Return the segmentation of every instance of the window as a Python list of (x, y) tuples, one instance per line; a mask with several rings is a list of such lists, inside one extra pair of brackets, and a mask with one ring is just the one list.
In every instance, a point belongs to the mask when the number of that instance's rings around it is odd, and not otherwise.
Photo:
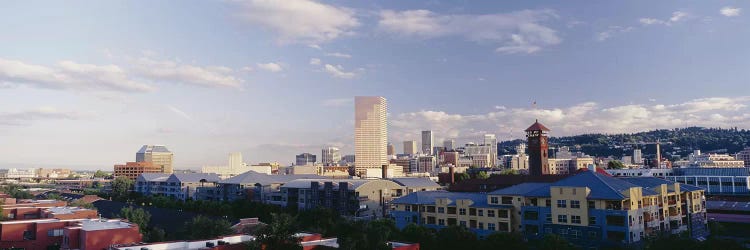
[(459, 215), (466, 215), (466, 209), (464, 208), (460, 208), (459, 211)]
[(488, 223), (487, 225), (487, 229), (491, 231), (496, 231), (496, 227), (494, 223)]
[(478, 227), (476, 228), (480, 229), (484, 229), (484, 223), (482, 222), (478, 222)]
[(593, 209), (595, 209), (595, 201), (588, 201), (588, 208)]
[[(498, 231), (505, 232), (510, 232), (509, 224), (507, 223), (498, 223)], [(531, 225), (527, 225), (527, 227), (529, 226)]]
[(524, 213), (524, 217), (522, 217), (526, 220), (537, 220), (538, 218), (538, 212), (534, 211), (525, 211)]
[(460, 226), (465, 227), (466, 227), (466, 223), (467, 225), (466, 221), (460, 221)]
[(545, 206), (547, 207), (551, 207), (551, 201), (550, 199), (546, 199), (545, 202)]
[(477, 210), (474, 208), (470, 208), (469, 211), (469, 215), (472, 216), (476, 216), (477, 214)]
[(589, 219), (589, 225), (596, 225), (596, 217), (594, 216), (590, 216)]
[(509, 214), (509, 211), (507, 210), (498, 210), (498, 217), (501, 218), (508, 218)]
[(512, 197), (502, 197), (502, 204), (508, 204), (508, 205), (512, 204), (512, 199), (513, 201)]
[(560, 208), (565, 208), (567, 207), (566, 203), (568, 202), (565, 200), (557, 200), (557, 207)]
[(626, 220), (624, 216), (607, 215), (606, 218), (606, 224), (609, 226), (625, 226), (626, 224), (625, 222)]
[(57, 236), (62, 236), (63, 234), (63, 229), (52, 229), (54, 230), (49, 230), (48, 232), (48, 236), (52, 237)]
[(571, 208), (580, 208), (580, 201), (576, 200), (571, 200)]
[(567, 215), (558, 215), (558, 220), (557, 218), (558, 223), (567, 223)]
[(425, 224), (434, 225), (435, 223), (435, 217), (431, 216), (428, 216), (427, 219), (427, 223)]
[(495, 217), (495, 210), (487, 210), (487, 216), (490, 217)]
[(410, 212), (411, 210), (411, 206), (410, 205), (406, 205), (405, 207), (405, 211)]
[(490, 203), (493, 204), (498, 204), (498, 197), (493, 196), (491, 197), (490, 198)]
[(552, 223), (552, 214), (548, 214), (550, 213), (546, 214), (546, 222), (551, 223)]
[(571, 218), (571, 223), (576, 224), (581, 224), (581, 217), (576, 215), (572, 215)]
[(578, 239), (581, 235), (581, 231), (577, 230), (572, 230), (571, 229), (570, 234), (573, 239)]
[(480, 210), (482, 209), (478, 210), (478, 216), (484, 216), (484, 210)]
[(448, 207), (447, 210), (447, 214), (456, 214), (456, 208), (454, 207)]
[(441, 226), (445, 226), (445, 219), (438, 219), (438, 225)]
[(445, 213), (445, 208), (443, 207), (438, 207), (437, 209), (438, 213)]

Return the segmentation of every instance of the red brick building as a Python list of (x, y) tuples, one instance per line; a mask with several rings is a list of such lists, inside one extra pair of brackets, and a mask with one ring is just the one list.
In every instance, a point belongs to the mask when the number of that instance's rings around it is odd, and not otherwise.
[(137, 225), (118, 220), (82, 219), (59, 219), (53, 218), (49, 219), (23, 220), (0, 222), (0, 249), (19, 248), (33, 250), (41, 250), (58, 245), (63, 249), (95, 249), (99, 250), (108, 248), (111, 244), (118, 244), (140, 242), (142, 238)]
[(117, 244), (128, 244), (137, 243), (142, 241), (142, 236), (137, 225), (125, 221), (117, 220), (82, 220), (76, 225), (70, 226), (63, 229), (63, 240), (61, 249), (99, 250), (103, 249), (107, 249), (111, 246)]
[(0, 212), (5, 220), (12, 220), (35, 219), (43, 218), (41, 211), (44, 209), (54, 207), (62, 207), (67, 206), (67, 202), (63, 201), (51, 200), (21, 200), (17, 202), (19, 203), (11, 204), (0, 205)]
[(132, 180), (136, 180), (139, 175), (143, 173), (162, 173), (161, 166), (155, 166), (150, 162), (127, 162), (126, 164), (122, 164), (114, 165), (114, 178), (122, 176)]

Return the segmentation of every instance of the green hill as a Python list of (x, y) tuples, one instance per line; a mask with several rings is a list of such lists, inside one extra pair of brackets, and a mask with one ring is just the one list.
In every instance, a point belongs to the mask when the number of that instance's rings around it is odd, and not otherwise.
[[(624, 155), (630, 155), (634, 148), (641, 148), (644, 155), (654, 154), (654, 146), (648, 142), (660, 141), (662, 154), (673, 159), (686, 156), (696, 149), (706, 152), (726, 153), (733, 154), (750, 145), (750, 130), (733, 128), (729, 129), (717, 128), (690, 127), (686, 128), (666, 129), (628, 134), (584, 134), (580, 135), (550, 138), (551, 147), (569, 146), (572, 151), (580, 151), (593, 156), (611, 156), (620, 157)], [(499, 154), (515, 153), (514, 146), (520, 143), (525, 143), (525, 140), (514, 140), (512, 141), (504, 141), (499, 143)]]

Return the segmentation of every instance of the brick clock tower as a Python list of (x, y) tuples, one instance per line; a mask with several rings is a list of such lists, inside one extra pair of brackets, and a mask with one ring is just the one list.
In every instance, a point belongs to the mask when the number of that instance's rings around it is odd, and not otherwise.
[(527, 144), (529, 159), (529, 174), (533, 176), (538, 176), (550, 174), (548, 163), (548, 140), (547, 133), (549, 129), (537, 121), (525, 130), (527, 139)]

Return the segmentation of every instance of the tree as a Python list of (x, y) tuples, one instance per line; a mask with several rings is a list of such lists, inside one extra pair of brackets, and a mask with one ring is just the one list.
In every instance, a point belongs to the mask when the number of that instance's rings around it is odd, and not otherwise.
[(99, 170), (98, 170), (94, 173), (93, 177), (96, 178), (104, 178), (108, 176), (108, 174), (103, 171)]
[(160, 228), (156, 227), (151, 227), (145, 235), (144, 234), (145, 237), (144, 241), (149, 242), (161, 242), (165, 240), (166, 238), (166, 234), (164, 230)]
[(188, 222), (187, 221), (185, 226), (186, 230), (186, 235), (188, 239), (196, 240), (201, 239), (208, 239), (216, 237), (230, 234), (234, 232), (231, 227), (231, 224), (227, 221), (223, 219), (216, 219), (207, 217), (202, 215), (198, 215)]
[(29, 192), (25, 190), (23, 190), (23, 187), (19, 185), (15, 184), (9, 184), (0, 188), (0, 192), (2, 192), (11, 196), (17, 199), (29, 199), (33, 198), (33, 195)]
[[(297, 225), (295, 221), (295, 217), (293, 217), (288, 214), (278, 213), (274, 213), (272, 216), (272, 222), (258, 230), (256, 237), (256, 242), (261, 245), (265, 249), (270, 249), (291, 250), (302, 249), (299, 238), (294, 236), (297, 230)], [(256, 245), (255, 247), (260, 247)]]
[(480, 249), (513, 249), (524, 250), (529, 248), (524, 240), (523, 236), (517, 233), (493, 233), (485, 238), (480, 244)]
[(500, 175), (517, 175), (520, 173), (517, 170), (508, 168), (509, 169), (505, 169), (500, 172)]
[(470, 179), (470, 177), (468, 173), (464, 172), (456, 175), (456, 179), (457, 181), (461, 181), (465, 180)]
[(437, 249), (437, 245), (435, 231), (426, 227), (411, 223), (402, 230), (399, 238), (396, 239), (402, 241), (419, 243), (421, 248), (426, 249)]
[(485, 179), (489, 178), (489, 175), (484, 171), (479, 171), (481, 172), (477, 173), (476, 177), (479, 179)]
[(607, 168), (610, 169), (621, 169), (625, 168), (624, 164), (622, 162), (618, 161), (609, 161), (607, 165)]
[(149, 222), (150, 222), (151, 214), (147, 211), (141, 208), (135, 208), (131, 206), (127, 207), (124, 207), (120, 210), (119, 217), (127, 219), (130, 222), (139, 225), (139, 230), (142, 234), (146, 234)]
[(89, 209), (95, 209), (95, 206), (91, 203), (84, 202), (83, 200), (79, 199), (71, 201), (68, 204), (69, 206), (78, 207)]
[(478, 240), (476, 235), (464, 227), (460, 226), (452, 225), (454, 226), (449, 226), (439, 231), (437, 235), (439, 249), (478, 249)]
[(554, 234), (546, 234), (543, 238), (539, 243), (537, 249), (542, 250), (574, 250), (578, 248), (576, 248), (563, 238), (558, 235)]
[(134, 183), (134, 181), (122, 176), (120, 176), (113, 180), (111, 184), (112, 188), (112, 197), (117, 200), (124, 200), (128, 198)]

